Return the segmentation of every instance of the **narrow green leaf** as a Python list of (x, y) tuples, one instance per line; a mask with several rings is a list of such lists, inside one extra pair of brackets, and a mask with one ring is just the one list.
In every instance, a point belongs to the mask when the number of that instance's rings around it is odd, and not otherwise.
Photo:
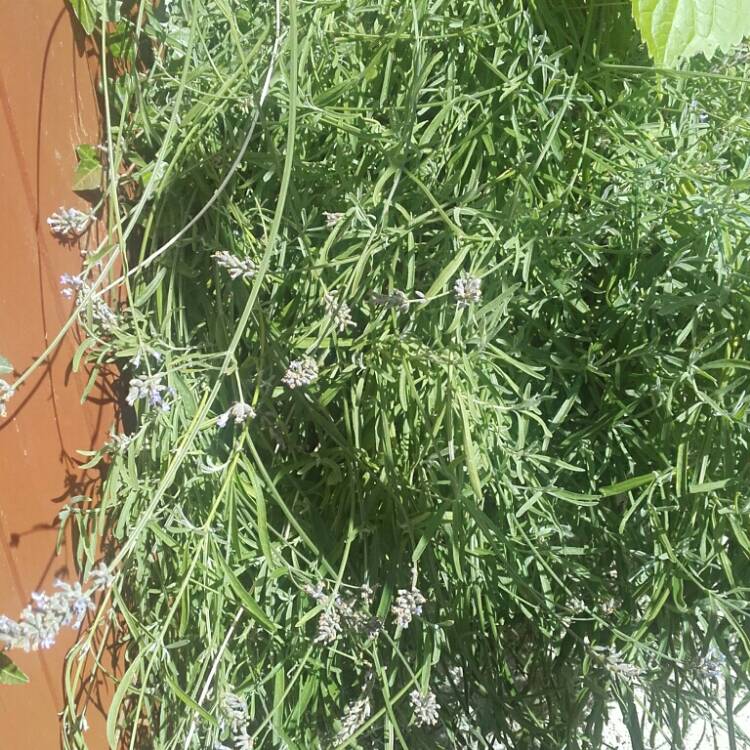
[(469, 415), (463, 403), (460, 403), (460, 407), (463, 429), (463, 438), (466, 467), (470, 483), (475, 495), (478, 500), (482, 500), (482, 489), (475, 458), (475, 451), (471, 435), (471, 428), (469, 420)]
[(168, 684), (177, 697), (193, 712), (197, 713), (203, 721), (214, 726), (217, 726), (217, 721), (211, 714), (204, 709), (186, 693), (179, 686), (173, 675), (166, 673), (165, 677)]
[(78, 372), (81, 360), (86, 351), (94, 345), (98, 341), (92, 337), (87, 337), (77, 346), (72, 362), (72, 368), (73, 372)]
[(654, 482), (658, 475), (655, 472), (650, 473), (630, 478), (621, 482), (603, 487), (599, 491), (602, 496), (606, 497), (626, 492), (633, 489)]
[(728, 479), (724, 479), (722, 480), (693, 484), (689, 485), (689, 492), (692, 494), (707, 493), (722, 489), (732, 480)]
[(592, 507), (597, 505), (598, 503), (599, 496), (594, 494), (588, 494), (571, 492), (566, 490), (555, 488), (549, 488), (544, 491), (553, 496), (579, 506)]
[(216, 558), (220, 563), (226, 578), (233, 590), (247, 610), (250, 615), (263, 627), (270, 632), (274, 632), (276, 627), (232, 571), (222, 555), (217, 555)]

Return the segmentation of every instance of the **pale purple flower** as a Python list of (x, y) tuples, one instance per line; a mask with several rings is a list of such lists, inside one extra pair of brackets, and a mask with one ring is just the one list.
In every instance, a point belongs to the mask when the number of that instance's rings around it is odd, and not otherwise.
[(371, 606), (374, 596), (374, 592), (372, 588), (369, 584), (366, 583), (361, 586), (360, 591), (360, 597), (366, 606)]
[(256, 413), (253, 407), (243, 402), (235, 402), (232, 406), (223, 413), (217, 417), (216, 423), (219, 428), (225, 427), (229, 420), (233, 419), (235, 425), (241, 425), (247, 420), (255, 417)]
[(341, 728), (336, 736), (336, 742), (339, 743), (343, 742), (353, 735), (367, 720), (370, 717), (372, 709), (370, 699), (366, 696), (347, 705), (341, 720)]
[(346, 303), (339, 301), (336, 290), (333, 290), (324, 294), (324, 302), (327, 314), (338, 331), (343, 332), (349, 327), (355, 325), (351, 316), (351, 309)]
[(464, 308), (480, 302), (482, 297), (481, 286), (481, 279), (463, 273), (454, 283), (454, 294), (458, 308)]
[(217, 251), (212, 256), (218, 265), (227, 269), (229, 275), (233, 280), (241, 277), (246, 280), (251, 279), (257, 271), (257, 267), (253, 261), (248, 257), (240, 258), (226, 251)]
[(418, 589), (413, 587), (411, 591), (400, 589), (391, 610), (396, 620), (397, 626), (404, 629), (408, 627), (415, 615), (418, 616), (422, 614), (422, 607), (427, 601)]
[(410, 693), (410, 703), (414, 712), (415, 723), (420, 727), (424, 725), (433, 726), (437, 724), (439, 715), (437, 710), (441, 707), (437, 702), (435, 694), (429, 691), (423, 695), (417, 688)]
[(135, 436), (126, 434), (112, 434), (106, 443), (103, 449), (107, 454), (124, 454), (133, 440)]
[(342, 629), (339, 615), (335, 607), (332, 607), (321, 614), (318, 623), (318, 631), (314, 643), (330, 643), (336, 640)]
[(248, 718), (248, 709), (247, 702), (241, 697), (231, 692), (227, 692), (222, 696), (221, 707), (221, 711), (224, 716), (231, 724), (233, 729), (247, 722)]
[(15, 388), (4, 380), (0, 378), (0, 418), (7, 417), (7, 403), (15, 394)]
[(341, 220), (344, 216), (344, 213), (340, 212), (332, 212), (324, 211), (323, 215), (325, 219), (327, 228), (332, 228), (336, 226)]
[(66, 600), (67, 611), (63, 614), (61, 611), (63, 625), (67, 625), (71, 624), (75, 628), (79, 627), (88, 611), (94, 609), (94, 605), (89, 592), (83, 590), (81, 584), (77, 581), (71, 584), (58, 580), (55, 585), (63, 594)]
[(109, 328), (116, 323), (116, 316), (104, 301), (94, 293), (90, 284), (84, 280), (82, 276), (76, 276), (69, 274), (60, 275), (61, 295), (69, 299), (76, 298), (76, 305), (80, 307), (87, 303), (87, 297), (91, 305), (92, 318), (104, 327)]
[(718, 651), (715, 647), (712, 647), (701, 662), (699, 668), (703, 674), (713, 680), (718, 679), (722, 674), (725, 666), (726, 660), (725, 656)]
[(93, 219), (93, 215), (85, 213), (75, 208), (68, 208), (60, 207), (57, 212), (53, 213), (47, 220), (48, 225), (52, 233), (61, 238), (71, 240), (81, 236), (88, 228)]
[(157, 366), (161, 363), (165, 356), (159, 351), (149, 346), (142, 346), (137, 349), (135, 356), (129, 361), (129, 368), (136, 372), (140, 367), (144, 359), (152, 359)]
[(65, 273), (60, 276), (61, 294), (68, 299), (73, 298), (82, 287), (84, 283), (81, 277)]
[(129, 385), (129, 391), (126, 400), (132, 407), (138, 399), (146, 399), (149, 407), (157, 407), (163, 411), (170, 411), (171, 405), (163, 399), (165, 395), (174, 393), (173, 389), (169, 388), (161, 383), (164, 374), (159, 373), (157, 374), (131, 378)]
[(18, 622), (0, 615), (0, 645), (6, 648), (22, 648), (27, 651), (41, 650), (50, 648), (55, 644), (58, 633), (65, 626), (78, 628), (89, 611), (95, 608), (90, 596), (94, 589), (85, 591), (79, 582), (69, 584), (62, 581), (55, 581), (56, 590), (52, 595), (41, 592), (34, 592), (31, 597), (32, 603), (23, 610)]
[(294, 389), (300, 387), (309, 385), (317, 379), (318, 375), (318, 366), (314, 359), (308, 356), (291, 362), (285, 374), (280, 380), (289, 388)]
[[(245, 699), (231, 692), (226, 692), (221, 699), (220, 710), (224, 720), (229, 722), (232, 737), (231, 739), (234, 750), (252, 750), (253, 746), (252, 737), (248, 734), (247, 725), (249, 719), (248, 714), (248, 706)], [(226, 747), (221, 744), (220, 747)]]
[(98, 591), (111, 587), (114, 581), (114, 577), (109, 570), (107, 566), (104, 562), (101, 562), (90, 571), (87, 579), (91, 584), (91, 591)]
[[(613, 677), (618, 677), (626, 682), (631, 683), (636, 683), (644, 672), (641, 668), (625, 660), (620, 652), (610, 647), (598, 645), (593, 645), (590, 648), (601, 664)], [(583, 642), (588, 644), (588, 637), (586, 637)]]
[(304, 589), (307, 594), (316, 601), (320, 602), (325, 601), (327, 597), (324, 591), (324, 586), (323, 582), (319, 581), (314, 587), (310, 584), (306, 585)]
[(337, 594), (334, 598), (325, 593), (323, 582), (319, 582), (314, 586), (307, 584), (304, 589), (306, 593), (325, 609), (320, 616), (318, 624), (318, 634), (313, 642), (320, 643), (328, 643), (333, 641), (345, 630), (371, 639), (377, 636), (382, 626), (377, 617), (371, 616), (368, 609), (372, 599), (372, 589), (366, 585), (360, 588), (359, 595), (350, 597)]

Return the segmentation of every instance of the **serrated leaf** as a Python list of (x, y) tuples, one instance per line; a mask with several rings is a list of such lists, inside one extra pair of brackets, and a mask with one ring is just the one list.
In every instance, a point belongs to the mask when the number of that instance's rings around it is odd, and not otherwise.
[(94, 30), (96, 23), (96, 16), (94, 11), (91, 6), (90, 0), (69, 0), (71, 8), (78, 19), (86, 34), (91, 34)]
[(28, 676), (19, 669), (6, 654), (0, 653), (0, 685), (14, 685), (25, 684), (29, 682)]
[(743, 37), (750, 34), (750, 0), (631, 0), (634, 18), (651, 55), (657, 65), (672, 66), (680, 59), (703, 53), (709, 60), (717, 48), (724, 51), (741, 41)]
[(93, 145), (84, 144), (77, 147), (76, 151), (78, 159), (78, 164), (74, 173), (72, 187), (74, 191), (88, 191), (100, 189), (102, 176), (102, 167), (97, 150)]
[(4, 374), (8, 374), (13, 373), (14, 369), (11, 363), (8, 359), (1, 355), (0, 356), (0, 375)]

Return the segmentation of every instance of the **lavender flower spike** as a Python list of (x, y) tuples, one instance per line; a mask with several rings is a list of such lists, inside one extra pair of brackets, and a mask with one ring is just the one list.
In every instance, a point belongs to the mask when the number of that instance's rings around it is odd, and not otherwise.
[(336, 226), (341, 220), (344, 216), (344, 212), (332, 212), (324, 211), (323, 214), (326, 223), (326, 227), (330, 229)]
[(336, 736), (336, 742), (339, 743), (343, 742), (353, 735), (359, 728), (370, 717), (372, 709), (369, 698), (365, 696), (347, 705), (341, 720), (341, 728)]
[(397, 626), (403, 629), (407, 628), (415, 615), (422, 615), (422, 607), (426, 602), (425, 598), (418, 589), (412, 587), (411, 591), (400, 589), (391, 610), (396, 620)]
[(318, 367), (316, 362), (309, 356), (291, 362), (285, 374), (281, 380), (288, 388), (293, 389), (311, 384), (318, 378)]
[(457, 307), (464, 308), (480, 302), (482, 297), (481, 286), (481, 279), (467, 274), (463, 274), (454, 282), (454, 295), (456, 299)]
[(91, 582), (91, 591), (97, 591), (109, 588), (111, 587), (114, 581), (114, 577), (104, 562), (101, 562), (91, 570), (87, 579)]
[(332, 607), (321, 614), (318, 623), (318, 632), (313, 643), (331, 643), (337, 639), (342, 629), (339, 614), (335, 607)]
[(0, 418), (7, 417), (7, 403), (15, 394), (15, 388), (4, 380), (0, 378)]
[(59, 632), (64, 626), (79, 627), (88, 611), (95, 609), (89, 592), (83, 590), (80, 583), (68, 584), (58, 580), (55, 584), (58, 591), (51, 595), (43, 593), (32, 593), (32, 604), (24, 609), (18, 622), (12, 620), (4, 616), (0, 616), (0, 644), (6, 648), (22, 648), (27, 651), (44, 650), (52, 647), (55, 643)]
[(170, 404), (164, 400), (164, 394), (172, 392), (169, 388), (161, 383), (164, 374), (156, 374), (143, 377), (135, 377), (131, 379), (128, 394), (126, 400), (132, 407), (138, 399), (147, 399), (149, 406), (159, 408), (163, 411), (170, 411)]
[(87, 214), (75, 208), (68, 208), (60, 207), (58, 211), (49, 216), (47, 223), (52, 233), (61, 238), (70, 240), (75, 239), (83, 234), (88, 228), (93, 218), (92, 214)]
[(440, 707), (433, 692), (429, 691), (423, 695), (416, 689), (410, 693), (410, 703), (413, 709), (415, 721), (418, 726), (428, 725), (433, 727), (438, 721), (438, 710)]
[(255, 275), (257, 268), (255, 264), (251, 259), (246, 257), (240, 258), (226, 251), (218, 251), (212, 255), (218, 265), (227, 269), (229, 275), (233, 280), (241, 277), (246, 280), (250, 279)]
[(236, 425), (241, 425), (248, 419), (256, 417), (256, 413), (253, 407), (243, 402), (235, 402), (232, 406), (219, 416), (216, 421), (218, 427), (221, 428), (225, 427), (231, 417)]
[(324, 294), (324, 302), (327, 314), (338, 331), (343, 332), (349, 327), (355, 325), (352, 319), (351, 310), (348, 304), (339, 300), (336, 290), (333, 290)]
[(50, 649), (54, 645), (61, 629), (66, 626), (79, 628), (88, 612), (96, 608), (92, 600), (92, 594), (111, 585), (113, 579), (104, 563), (100, 563), (90, 573), (88, 579), (92, 585), (88, 590), (84, 589), (80, 582), (69, 583), (59, 580), (54, 583), (56, 591), (50, 595), (43, 592), (34, 592), (31, 596), (31, 604), (23, 610), (18, 621), (12, 620), (4, 615), (0, 616), (0, 649), (22, 648), (27, 651)]

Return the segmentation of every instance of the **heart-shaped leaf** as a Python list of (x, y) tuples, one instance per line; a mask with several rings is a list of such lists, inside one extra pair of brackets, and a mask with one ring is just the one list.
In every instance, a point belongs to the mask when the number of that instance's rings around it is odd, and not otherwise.
[(76, 151), (78, 159), (78, 164), (73, 177), (73, 191), (88, 191), (100, 189), (102, 177), (102, 166), (97, 149), (93, 145), (84, 144), (77, 147)]
[(632, 0), (633, 16), (650, 53), (657, 65), (672, 66), (681, 58), (702, 53), (709, 59), (719, 47), (724, 52), (741, 41), (743, 37), (750, 34), (750, 0)]
[(91, 34), (95, 28), (96, 22), (96, 16), (90, 4), (89, 0), (69, 0), (71, 6), (86, 34)]

